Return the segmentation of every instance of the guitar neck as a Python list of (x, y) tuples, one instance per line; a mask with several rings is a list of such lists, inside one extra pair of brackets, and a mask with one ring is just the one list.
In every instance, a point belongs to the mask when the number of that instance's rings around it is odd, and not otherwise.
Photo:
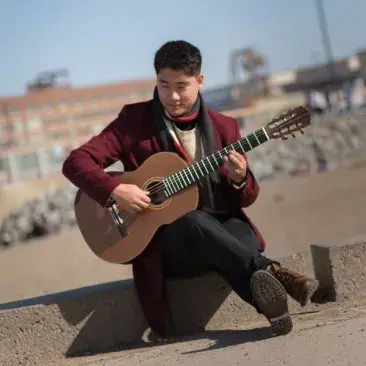
[(240, 153), (246, 153), (251, 150), (269, 140), (267, 133), (265, 128), (259, 129), (217, 152), (212, 154), (164, 179), (163, 181), (165, 188), (165, 195), (168, 197), (173, 195), (181, 191), (200, 180), (214, 171), (218, 168), (223, 165), (223, 157), (227, 155), (230, 150), (234, 150)]

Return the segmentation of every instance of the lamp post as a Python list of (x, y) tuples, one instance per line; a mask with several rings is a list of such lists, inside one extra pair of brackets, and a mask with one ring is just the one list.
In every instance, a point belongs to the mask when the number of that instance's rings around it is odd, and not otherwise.
[(333, 55), (328, 27), (324, 5), (324, 0), (315, 0), (316, 6), (317, 16), (320, 28), (322, 39), (323, 46), (329, 70), (329, 81), (331, 81), (335, 78), (336, 74), (333, 61)]

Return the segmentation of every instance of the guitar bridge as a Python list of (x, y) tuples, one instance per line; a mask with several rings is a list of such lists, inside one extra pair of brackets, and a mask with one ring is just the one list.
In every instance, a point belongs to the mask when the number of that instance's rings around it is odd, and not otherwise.
[(124, 221), (120, 216), (119, 213), (116, 203), (114, 200), (110, 200), (108, 206), (108, 210), (112, 218), (114, 223), (122, 236), (127, 236), (128, 234)]

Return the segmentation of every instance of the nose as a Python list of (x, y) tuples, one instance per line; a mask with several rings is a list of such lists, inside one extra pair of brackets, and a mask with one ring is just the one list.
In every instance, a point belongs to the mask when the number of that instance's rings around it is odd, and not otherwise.
[(175, 91), (173, 91), (171, 95), (171, 99), (174, 101), (176, 101), (180, 100), (180, 98), (179, 94)]

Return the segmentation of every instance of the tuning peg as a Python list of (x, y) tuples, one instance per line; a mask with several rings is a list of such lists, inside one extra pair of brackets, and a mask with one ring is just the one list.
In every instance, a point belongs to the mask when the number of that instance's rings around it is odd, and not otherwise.
[(304, 130), (302, 129), (299, 130), (301, 134), (304, 134)]
[(293, 138), (297, 137), (296, 136), (295, 133), (292, 133)]

